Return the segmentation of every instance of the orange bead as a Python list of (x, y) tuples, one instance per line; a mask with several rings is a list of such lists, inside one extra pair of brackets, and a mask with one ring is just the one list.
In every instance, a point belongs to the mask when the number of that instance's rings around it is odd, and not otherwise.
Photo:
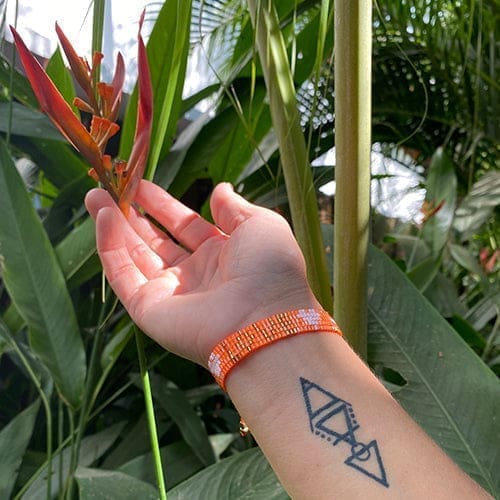
[(310, 333), (330, 333), (342, 336), (342, 332), (331, 316), (325, 310), (313, 309), (299, 309), (281, 313), (258, 321), (230, 335), (217, 344), (210, 355), (207, 366), (218, 384), (225, 390), (225, 381), (229, 373), (237, 364), (257, 350), (276, 341), (295, 335)]

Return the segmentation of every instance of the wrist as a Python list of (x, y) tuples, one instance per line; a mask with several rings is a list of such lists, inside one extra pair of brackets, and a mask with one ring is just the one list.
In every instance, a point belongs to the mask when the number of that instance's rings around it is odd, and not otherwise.
[(279, 298), (271, 300), (266, 300), (262, 296), (260, 301), (254, 300), (249, 300), (237, 308), (233, 309), (229, 308), (224, 312), (223, 319), (223, 326), (224, 330), (219, 330), (217, 335), (211, 335), (202, 339), (204, 345), (203, 350), (203, 365), (207, 368), (207, 363), (210, 355), (215, 347), (217, 345), (237, 331), (263, 319), (279, 313), (302, 308), (307, 309), (312, 308), (321, 309), (321, 306), (309, 289), (286, 294), (279, 296), (278, 290), (275, 296)]
[(225, 390), (225, 380), (232, 370), (247, 358), (262, 349), (267, 348), (273, 343), (282, 341), (298, 336), (324, 333), (329, 334), (342, 335), (341, 331), (328, 312), (320, 308), (300, 308), (289, 311), (284, 311), (267, 317), (238, 330), (224, 339), (215, 346), (208, 360), (208, 367), (214, 377), (221, 387)]

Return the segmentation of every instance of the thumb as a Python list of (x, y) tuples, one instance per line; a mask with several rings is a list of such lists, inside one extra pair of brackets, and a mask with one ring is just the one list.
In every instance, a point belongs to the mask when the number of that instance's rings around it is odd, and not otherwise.
[(242, 197), (235, 192), (231, 184), (227, 183), (219, 183), (214, 190), (210, 202), (211, 212), (215, 222), (219, 228), (227, 234), (231, 234), (237, 227), (245, 221), (259, 212), (261, 208), (248, 202)]

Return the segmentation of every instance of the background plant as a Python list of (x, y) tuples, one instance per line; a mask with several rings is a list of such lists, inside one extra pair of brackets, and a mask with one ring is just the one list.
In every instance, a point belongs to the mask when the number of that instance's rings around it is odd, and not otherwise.
[[(500, 192), (498, 165), (498, 52), (494, 31), (499, 9), (496, 1), (382, 1), (373, 6), (373, 140), (384, 153), (418, 174), (426, 191), (428, 220), (420, 225), (383, 218), (373, 206), (372, 239), (388, 256), (371, 247), (368, 262), (368, 362), (405, 408), (468, 473), (497, 496), (500, 492), (498, 468), (500, 391), (497, 377), (500, 366), (498, 327), (498, 211)], [(107, 494), (118, 498), (157, 497), (150, 451), (131, 322), (108, 289), (103, 303), (101, 274), (93, 239), (93, 227), (82, 206), (83, 196), (93, 184), (85, 165), (40, 113), (25, 78), (10, 69), (8, 56), (0, 63), (0, 129), (5, 140), (0, 141), (0, 251), (2, 266), (0, 341), (0, 451), (5, 458), (0, 475), (0, 495), (30, 498), (71, 495), (68, 478), (75, 477), (79, 497)], [(283, 159), (267, 96), (267, 88), (246, 3), (233, 0), (171, 1), (151, 4), (146, 14), (157, 19), (148, 46), (154, 92), (153, 150), (147, 175), (205, 215), (211, 186), (224, 179), (234, 183), (248, 199), (279, 210), (287, 217), (292, 211), (285, 187)], [(251, 438), (238, 436), (238, 414), (205, 371), (147, 342), (147, 364), (150, 369), (169, 497), (200, 498), (280, 498), (286, 496)], [(309, 161), (321, 163), (310, 170), (316, 190), (333, 176), (331, 167), (321, 165), (322, 154), (332, 148), (334, 119), (333, 12), (329, 6), (324, 41), (318, 46), (318, 31), (325, 2), (288, 0), (276, 3), (281, 35), (286, 49)], [(196, 95), (181, 99), (188, 53), (201, 45), (215, 74)], [(132, 144), (136, 103), (133, 93), (124, 116), (118, 154), (126, 158)], [(58, 51), (47, 64), (49, 73), (71, 100), (75, 92)], [(326, 254), (331, 260), (332, 226), (323, 225)], [(194, 106), (210, 96), (210, 112), (200, 113)], [(34, 163), (23, 179), (17, 174), (27, 157)], [(372, 182), (385, 183), (388, 176), (377, 176)], [(95, 15), (96, 34), (103, 17)]]

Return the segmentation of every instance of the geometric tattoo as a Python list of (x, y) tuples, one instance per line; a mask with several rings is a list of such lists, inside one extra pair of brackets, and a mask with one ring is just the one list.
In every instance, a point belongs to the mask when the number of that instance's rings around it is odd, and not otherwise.
[(366, 444), (357, 440), (355, 433), (361, 427), (357, 422), (351, 403), (343, 400), (316, 384), (304, 378), (300, 377), (302, 393), (308, 414), (311, 432), (335, 446), (346, 443), (350, 448), (350, 453), (345, 460), (345, 464), (355, 469), (384, 486), (389, 487), (383, 463), (376, 439)]

